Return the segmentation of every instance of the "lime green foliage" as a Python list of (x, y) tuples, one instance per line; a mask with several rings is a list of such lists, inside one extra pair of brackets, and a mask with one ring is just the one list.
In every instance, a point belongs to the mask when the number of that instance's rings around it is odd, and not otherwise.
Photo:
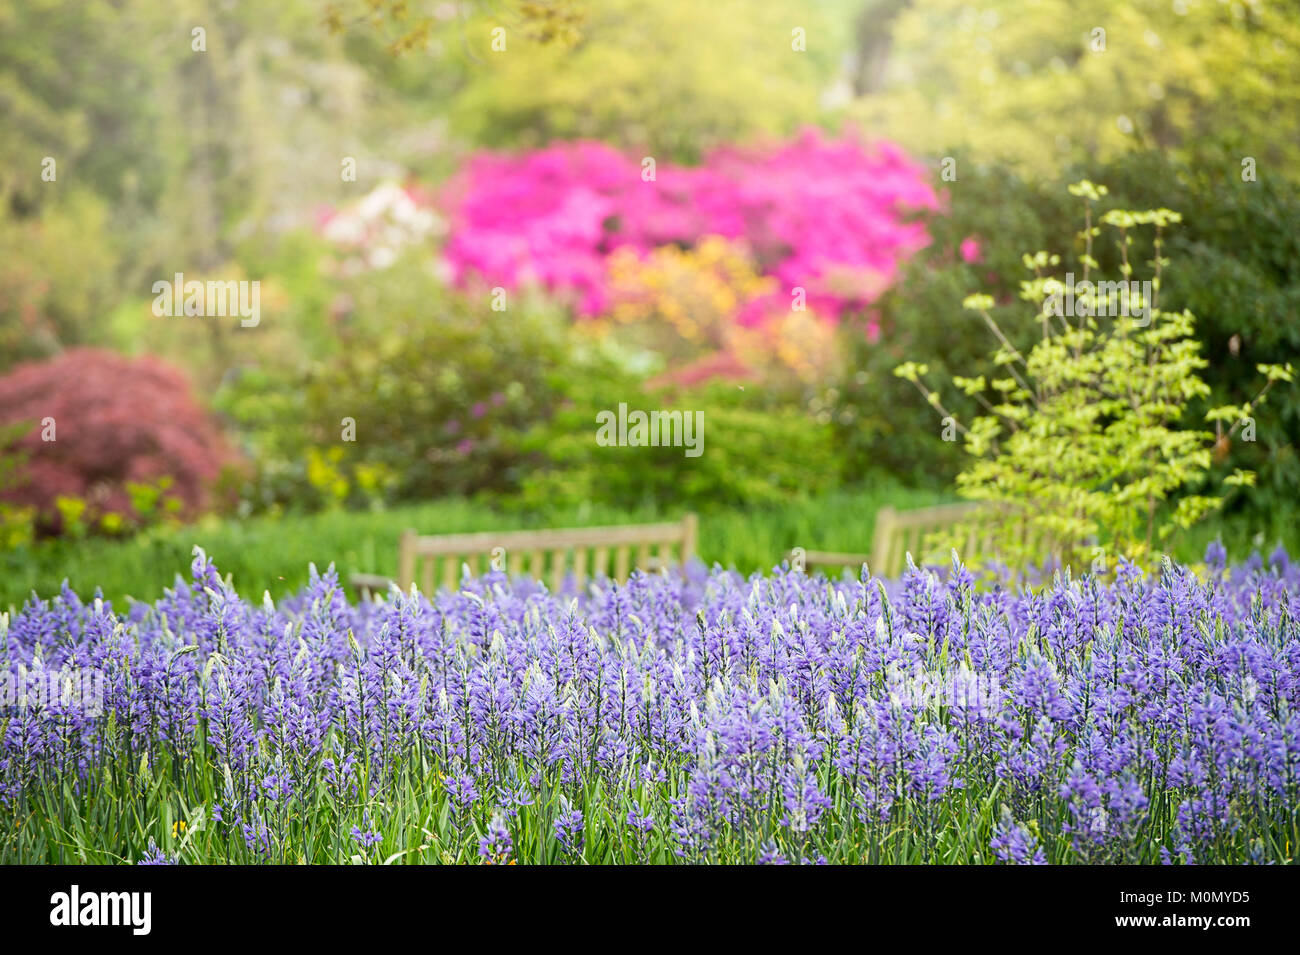
[[(926, 366), (904, 362), (895, 373), (915, 383), (930, 404), (963, 435), (971, 461), (957, 479), (962, 496), (985, 503), (978, 520), (990, 537), (989, 552), (1012, 567), (1023, 567), (1049, 556), (1080, 568), (1095, 549), (1148, 564), (1176, 530), (1189, 528), (1220, 504), (1219, 496), (1190, 492), (1210, 470), (1215, 433), (1180, 428), (1187, 403), (1210, 393), (1199, 374), (1207, 364), (1193, 335), (1195, 318), (1188, 311), (1170, 312), (1159, 308), (1165, 228), (1180, 221), (1179, 214), (1163, 209), (1148, 212), (1108, 211), (1100, 220), (1115, 235), (1121, 258), (1122, 284), (1094, 278), (1093, 242), (1104, 230), (1095, 223), (1094, 205), (1107, 191), (1085, 180), (1069, 188), (1085, 205), (1084, 250), (1070, 308), (1065, 284), (1047, 274), (1061, 259), (1042, 251), (1023, 259), (1035, 278), (1022, 283), (1021, 298), (1038, 306), (1039, 340), (1025, 353), (1013, 345), (989, 311), (994, 301), (987, 295), (970, 295), (963, 304), (981, 316), (996, 340), (991, 377), (952, 378), (957, 389), (979, 400), (986, 412), (964, 423), (949, 414), (939, 395), (922, 384)], [(1275, 382), (1291, 380), (1291, 366), (1261, 366), (1267, 383), (1250, 403), (1212, 409), (1205, 417), (1229, 435), (1243, 423)], [(1136, 266), (1129, 258), (1133, 231), (1145, 227), (1154, 228), (1152, 272), (1145, 286), (1138, 284)], [(1254, 474), (1237, 470), (1225, 483), (1248, 486)], [(1156, 521), (1168, 501), (1167, 520)]]
[(1268, 175), (1294, 176), (1300, 151), (1292, 120), (1300, 106), (1300, 22), (1290, 4), (1178, 0), (1105, 0), (1084, 4), (1068, 0), (991, 0), (974, 6), (963, 0), (914, 0), (891, 21), (884, 16), (900, 7), (896, 0), (875, 0), (867, 17), (873, 42), (884, 52), (877, 83), (854, 108), (866, 127), (894, 137), (911, 149), (938, 155), (965, 145), (979, 161), (1001, 160), (1049, 173), (1074, 158), (1106, 159), (1136, 144), (1176, 149), (1231, 129), (1238, 137), (1238, 158), (1253, 156)]
[(34, 539), (36, 513), (34, 508), (15, 505), (0, 500), (0, 552), (30, 545)]
[(496, 21), (517, 35), (541, 44), (553, 43), (569, 48), (581, 39), (581, 30), (586, 18), (586, 3), (575, 0), (465, 0), (456, 5), (441, 5), (428, 14), (412, 10), (407, 0), (339, 0), (326, 6), (325, 25), (332, 33), (343, 33), (356, 24), (359, 31), (369, 31), (383, 39), (390, 54), (397, 56), (412, 51), (425, 51), (448, 31), (448, 25), (461, 26), (465, 15), (471, 12), (489, 12)]
[[(826, 396), (849, 474), (874, 469), (937, 487), (950, 487), (965, 461), (961, 442), (936, 440), (943, 429), (928, 406), (916, 401), (913, 385), (891, 374), (898, 362), (923, 354), (932, 380), (946, 380), (980, 366), (987, 351), (988, 328), (976, 313), (953, 314), (952, 304), (979, 290), (996, 299), (990, 313), (1017, 348), (1028, 352), (1036, 327), (1019, 319), (1025, 305), (1017, 300), (1024, 249), (1052, 249), (1077, 254), (1083, 247), (1076, 234), (1077, 200), (1060, 187), (1061, 179), (1026, 178), (1000, 166), (981, 167), (965, 154), (957, 156), (962, 179), (949, 189), (950, 207), (928, 223), (933, 243), (908, 263), (899, 281), (877, 304), (882, 332), (878, 341), (849, 340), (847, 374), (827, 381)], [(1154, 150), (1129, 153), (1105, 164), (1083, 163), (1064, 182), (1084, 178), (1107, 183), (1109, 208), (1177, 208), (1185, 220), (1167, 235), (1161, 297), (1196, 314), (1197, 336), (1212, 363), (1201, 374), (1213, 393), (1190, 404), (1183, 424), (1201, 426), (1207, 408), (1239, 400), (1255, 390), (1259, 364), (1281, 364), (1300, 354), (1300, 323), (1288, 319), (1300, 309), (1300, 188), (1275, 176), (1243, 184), (1237, 160), (1222, 143), (1201, 142), (1195, 162), (1180, 161)], [(1254, 413), (1254, 435), (1241, 428), (1211, 472), (1219, 477), (1238, 466), (1258, 473), (1258, 487), (1225, 503), (1235, 520), (1244, 511), (1266, 524), (1278, 508), (1300, 498), (1300, 388), (1276, 389)], [(945, 393), (944, 404), (961, 421), (980, 413), (978, 402), (959, 393)], [(1120, 269), (1120, 251), (1107, 242), (1092, 248), (1105, 275)], [(1134, 234), (1130, 255), (1136, 262), (1152, 259), (1152, 229)], [(958, 252), (967, 237), (978, 241), (978, 259), (967, 262)]]
[(168, 493), (175, 481), (169, 476), (165, 475), (152, 482), (143, 482), (127, 481), (125, 487), (130, 498), (133, 511), (141, 525), (146, 526), (171, 518), (178, 514), (183, 505), (182, 501)]

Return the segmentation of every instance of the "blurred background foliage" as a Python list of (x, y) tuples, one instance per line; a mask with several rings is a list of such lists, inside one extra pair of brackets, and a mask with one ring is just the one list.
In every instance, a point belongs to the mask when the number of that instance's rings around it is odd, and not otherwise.
[(1292, 3), (1212, 0), (1098, 0), (1084, 5), (1065, 0), (988, 0), (977, 5), (955, 0), (867, 0), (858, 21), (862, 36), (852, 68), (855, 98), (849, 112), (879, 134), (895, 137), (915, 150), (942, 155), (964, 146), (982, 158), (1045, 175), (1057, 174), (1062, 165), (1083, 159), (1107, 160), (1134, 149), (1176, 150), (1194, 146), (1206, 138), (1227, 139), (1239, 156), (1250, 156), (1279, 176), (1295, 168), (1300, 149), (1294, 124), (1300, 102), (1300, 20)]
[[(453, 127), (471, 140), (493, 147), (531, 147), (556, 139), (595, 138), (663, 160), (698, 161), (708, 147), (766, 136), (787, 136), (808, 122), (844, 46), (834, 16), (849, 5), (837, 3), (815, 4), (778, 0), (757, 4), (743, 0), (714, 0), (708, 3), (667, 0), (648, 10), (643, 0), (602, 0), (583, 4), (577, 0), (571, 6), (583, 13), (572, 42), (532, 43), (506, 55), (494, 55), (487, 40), (498, 19), (485, 9), (467, 23), (466, 61), (479, 63), (458, 94), (451, 113)], [(813, 39), (802, 53), (792, 50), (792, 30), (800, 26)]]
[[(1300, 21), (1292, 4), (1209, 0), (1108, 0), (1084, 10), (1062, 0), (824, 0), (820, 1), (465, 0), (461, 2), (184, 0), (0, 0), (0, 383), (40, 361), (48, 405), (67, 389), (59, 358), (83, 346), (175, 367), (180, 378), (169, 401), (151, 400), (144, 376), (85, 375), (118, 393), (82, 401), (132, 409), (134, 435), (166, 435), (168, 402), (183, 402), (224, 437), (220, 472), (204, 495), (179, 496), (193, 469), (162, 440), (141, 439), (139, 474), (111, 476), (107, 510), (70, 491), (61, 507), (16, 490), (53, 450), (38, 440), (29, 405), (0, 408), (0, 528), (12, 572), (0, 602), (53, 586), (93, 543), (54, 539), (62, 533), (141, 535), (134, 551), (168, 558), (177, 546), (322, 511), (389, 529), (455, 512), (428, 532), (494, 526), (705, 512), (719, 535), (789, 505), (823, 521), (782, 544), (866, 549), (862, 502), (926, 503), (950, 495), (961, 452), (893, 366), (923, 359), (940, 375), (978, 366), (988, 336), (960, 301), (982, 291), (1027, 341), (1034, 329), (1012, 322), (1027, 250), (1078, 255), (1077, 212), (1063, 184), (1083, 177), (1109, 186), (1108, 208), (1175, 208), (1185, 220), (1169, 237), (1165, 300), (1195, 312), (1215, 404), (1248, 398), (1256, 364), (1299, 356)], [(485, 149), (516, 154), (578, 139), (608, 144), (637, 169), (647, 155), (665, 168), (734, 174), (729, 162), (752, 144), (808, 143), (807, 128), (823, 131), (808, 154), (853, 163), (844, 143), (891, 141), (935, 193), (939, 207), (906, 214), (925, 226), (929, 244), (898, 267), (834, 274), (843, 312), (793, 311), (756, 323), (744, 303), (793, 294), (770, 263), (811, 260), (860, 240), (900, 249), (877, 209), (855, 211), (820, 167), (789, 209), (768, 201), (761, 231), (750, 211), (729, 237), (681, 233), (654, 248), (617, 252), (612, 237), (628, 225), (595, 219), (597, 235), (581, 237), (609, 267), (610, 309), (588, 316), (534, 282), (462, 282), (440, 253), (459, 224), (447, 190)], [(1236, 542), (1295, 533), (1279, 519), (1300, 492), (1300, 389), (1278, 389), (1258, 412), (1257, 440), (1220, 447), (1218, 467), (1256, 469), (1259, 486), (1236, 496), (1212, 531)], [(595, 444), (595, 414), (619, 405), (703, 411), (706, 454), (688, 459), (680, 448), (602, 449)], [(222, 319), (155, 317), (150, 287), (179, 271), (189, 279), (258, 280), (263, 319), (255, 329)], [(774, 218), (823, 240), (804, 249), (770, 246)], [(291, 553), (270, 546), (258, 588), (284, 575)], [(380, 570), (386, 560), (345, 548), (337, 559)], [(554, 201), (606, 202), (594, 185)], [(705, 554), (755, 556), (721, 541)], [(592, 209), (575, 204), (554, 221), (577, 221)], [(496, 285), (508, 286), (508, 308), (492, 307)], [(87, 471), (80, 486), (101, 487), (106, 477)], [(670, 180), (656, 194), (686, 202)], [(503, 218), (531, 214), (525, 196)], [(706, 207), (710, 186), (689, 199)]]

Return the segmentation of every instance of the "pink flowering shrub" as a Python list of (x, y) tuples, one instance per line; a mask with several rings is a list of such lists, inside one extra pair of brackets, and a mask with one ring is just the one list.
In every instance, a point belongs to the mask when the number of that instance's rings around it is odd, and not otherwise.
[(894, 279), (901, 263), (928, 242), (924, 224), (911, 218), (913, 212), (936, 209), (940, 202), (921, 167), (890, 142), (866, 146), (849, 137), (830, 140), (812, 129), (788, 144), (714, 150), (700, 167), (657, 166), (655, 180), (643, 181), (641, 162), (599, 142), (562, 143), (521, 155), (482, 153), (474, 157), (445, 194), (451, 229), (444, 253), (454, 280), (462, 286), (477, 284), (514, 288), (532, 282), (569, 299), (583, 316), (601, 315), (612, 305), (607, 257), (617, 248), (630, 247), (642, 255), (665, 244), (692, 245), (704, 235), (744, 240), (762, 273), (777, 278), (778, 288), (741, 305), (737, 318), (744, 324), (758, 324), (774, 310), (788, 313), (794, 288), (804, 288), (808, 309), (832, 319), (873, 302)]

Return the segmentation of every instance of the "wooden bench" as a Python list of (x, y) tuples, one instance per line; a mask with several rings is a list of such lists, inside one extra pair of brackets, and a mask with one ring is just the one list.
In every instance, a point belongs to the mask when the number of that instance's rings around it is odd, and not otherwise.
[(949, 532), (963, 521), (971, 517), (978, 505), (973, 503), (958, 503), (900, 512), (887, 506), (877, 512), (870, 554), (811, 551), (795, 548), (790, 555), (792, 565), (808, 571), (814, 568), (848, 568), (858, 571), (865, 562), (873, 575), (884, 579), (900, 576), (906, 567), (906, 555), (910, 552), (917, 563), (930, 556), (928, 541), (938, 533)]
[[(546, 580), (552, 592), (558, 591), (567, 573), (571, 572), (580, 588), (590, 576), (611, 576), (618, 581), (627, 581), (633, 567), (647, 571), (684, 564), (696, 554), (698, 542), (698, 518), (689, 512), (680, 522), (583, 528), (484, 532), (426, 536), (409, 529), (400, 537), (397, 584), (405, 591), (418, 580), (423, 593), (433, 594), (438, 585), (455, 591), (465, 564), (473, 575), (495, 569)], [(356, 574), (349, 579), (363, 595), (387, 590), (389, 579), (378, 575)]]
[(358, 593), (362, 599), (368, 599), (374, 595), (387, 593), (391, 585), (396, 582), (391, 578), (383, 575), (364, 573), (354, 573), (349, 575), (348, 582)]

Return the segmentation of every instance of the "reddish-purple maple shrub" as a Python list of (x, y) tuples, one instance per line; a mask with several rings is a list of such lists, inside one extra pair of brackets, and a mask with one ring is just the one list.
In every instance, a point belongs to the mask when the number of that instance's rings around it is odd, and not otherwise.
[(26, 424), (19, 437), (2, 452), (20, 457), (17, 482), (0, 490), (0, 497), (13, 504), (35, 507), (45, 530), (59, 528), (58, 497), (84, 500), (91, 518), (111, 514), (137, 520), (128, 484), (156, 484), (161, 478), (171, 478), (166, 494), (180, 502), (183, 514), (191, 515), (207, 506), (211, 484), (234, 458), (216, 422), (195, 399), (184, 373), (153, 357), (130, 358), (102, 349), (76, 348), (44, 361), (20, 364), (0, 378), (0, 430), (9, 425)]

